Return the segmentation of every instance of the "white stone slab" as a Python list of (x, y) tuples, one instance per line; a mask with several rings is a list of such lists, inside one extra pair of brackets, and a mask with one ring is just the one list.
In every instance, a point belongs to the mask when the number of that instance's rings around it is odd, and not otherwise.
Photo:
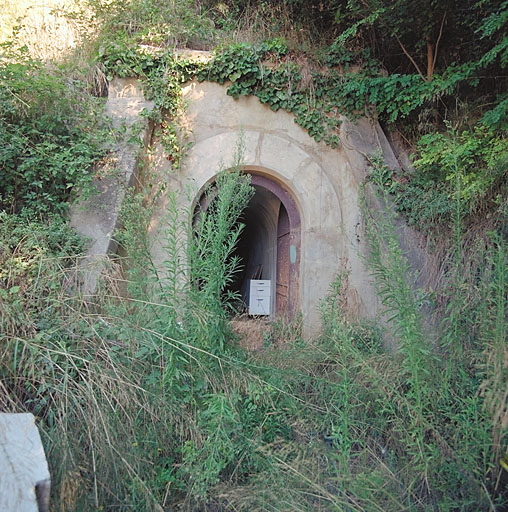
[(11, 512), (47, 512), (49, 505), (50, 474), (40, 436), (32, 414), (16, 414), (0, 413), (0, 511)]

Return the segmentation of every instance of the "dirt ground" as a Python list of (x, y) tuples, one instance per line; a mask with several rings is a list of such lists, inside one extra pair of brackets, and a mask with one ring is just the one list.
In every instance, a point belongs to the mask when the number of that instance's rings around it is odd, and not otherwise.
[(233, 330), (239, 337), (239, 344), (244, 348), (252, 352), (259, 351), (263, 348), (264, 341), (270, 332), (270, 322), (268, 318), (251, 318), (246, 315), (235, 318), (231, 322)]

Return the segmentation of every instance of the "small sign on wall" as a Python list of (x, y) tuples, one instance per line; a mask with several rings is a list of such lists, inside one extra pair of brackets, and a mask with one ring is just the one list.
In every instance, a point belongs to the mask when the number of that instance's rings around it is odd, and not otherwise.
[(270, 315), (271, 297), (271, 280), (249, 280), (249, 315)]

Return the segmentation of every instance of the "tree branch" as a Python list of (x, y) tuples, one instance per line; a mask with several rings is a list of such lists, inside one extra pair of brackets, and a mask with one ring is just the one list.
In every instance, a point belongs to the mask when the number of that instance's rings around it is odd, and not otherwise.
[(441, 22), (439, 34), (436, 43), (434, 53), (433, 66), (432, 64), (433, 71), (435, 68), (435, 66), (437, 58), (439, 45), (442, 36), (444, 24), (446, 18), (447, 12), (445, 11), (443, 18)]
[(407, 56), (423, 80), (427, 80), (426, 79), (416, 62), (410, 54), (409, 54), (397, 35), (395, 33), (395, 37), (405, 55)]
[(429, 36), (426, 37), (427, 53), (427, 81), (431, 82), (433, 73), (434, 67), (435, 56), (434, 47)]

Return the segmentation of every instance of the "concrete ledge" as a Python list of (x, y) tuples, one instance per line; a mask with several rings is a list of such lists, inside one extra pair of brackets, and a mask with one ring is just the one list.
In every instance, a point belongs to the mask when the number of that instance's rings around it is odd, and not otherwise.
[(134, 79), (114, 79), (109, 86), (109, 94), (105, 110), (106, 114), (111, 118), (113, 127), (124, 132), (122, 139), (116, 143), (111, 160), (96, 173), (106, 177), (94, 179), (93, 184), (98, 192), (86, 200), (76, 202), (71, 209), (70, 222), (77, 232), (88, 239), (86, 251), (80, 263), (80, 291), (85, 295), (94, 294), (108, 254), (116, 251), (117, 247), (113, 235), (118, 223), (120, 210), (127, 189), (134, 184), (141, 153), (148, 144), (151, 137), (152, 127), (148, 120), (140, 115), (144, 109), (151, 110), (154, 102), (145, 100), (140, 82)]

